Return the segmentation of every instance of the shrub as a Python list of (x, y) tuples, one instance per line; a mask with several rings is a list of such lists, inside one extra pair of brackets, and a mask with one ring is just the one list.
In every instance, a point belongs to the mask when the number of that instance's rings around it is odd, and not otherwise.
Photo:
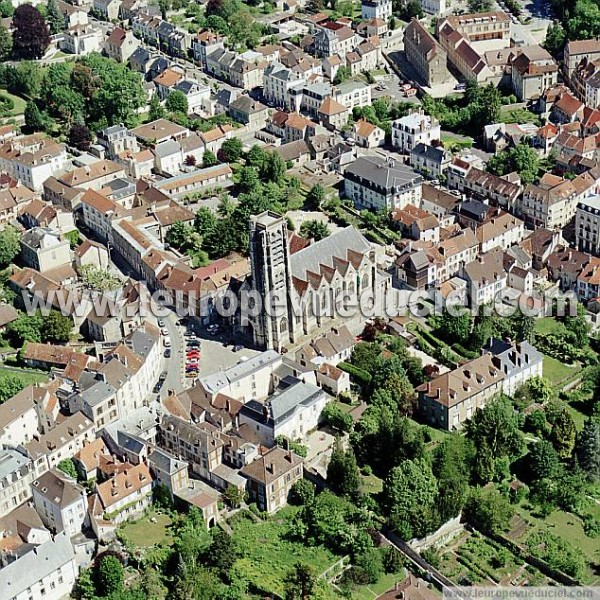
[(365, 386), (369, 385), (371, 381), (371, 377), (370, 373), (351, 364), (346, 362), (342, 362), (338, 364), (338, 368), (350, 374), (350, 375), (355, 381), (361, 385)]

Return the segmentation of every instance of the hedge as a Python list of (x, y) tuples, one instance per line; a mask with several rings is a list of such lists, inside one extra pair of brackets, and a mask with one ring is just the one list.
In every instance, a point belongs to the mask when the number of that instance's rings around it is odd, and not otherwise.
[(465, 348), (459, 343), (452, 344), (452, 349), (458, 354), (468, 359), (472, 360), (478, 358), (479, 354), (475, 351), (469, 350)]
[(341, 362), (336, 366), (342, 370), (348, 373), (360, 384), (366, 386), (370, 384), (372, 378), (370, 373), (352, 364), (345, 362)]

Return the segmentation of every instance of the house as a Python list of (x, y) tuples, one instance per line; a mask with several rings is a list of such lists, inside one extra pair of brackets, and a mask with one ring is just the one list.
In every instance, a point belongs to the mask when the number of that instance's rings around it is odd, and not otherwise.
[(437, 596), (435, 592), (428, 586), (424, 580), (416, 577), (410, 572), (408, 576), (404, 581), (396, 583), (394, 587), (377, 597), (377, 600), (434, 600)]
[(26, 232), (20, 239), (21, 249), (20, 254), (24, 264), (38, 271), (43, 272), (49, 271), (66, 266), (70, 266), (71, 262), (71, 257), (70, 244), (68, 239), (61, 240), (49, 230), (41, 228), (35, 228)]
[(11, 139), (0, 145), (0, 169), (19, 181), (32, 190), (41, 191), (46, 180), (63, 169), (67, 163), (66, 148), (64, 144), (60, 144), (38, 133), (30, 135)]
[(94, 14), (99, 18), (103, 20), (112, 22), (117, 20), (119, 16), (119, 12), (122, 0), (93, 0), (92, 6)]
[(512, 60), (512, 81), (513, 89), (517, 97), (521, 101), (526, 101), (539, 98), (546, 89), (556, 85), (558, 78), (558, 66), (550, 54), (540, 46), (524, 46), (518, 56)]
[(600, 195), (594, 195), (578, 201), (575, 222), (575, 228), (576, 244), (579, 250), (590, 253), (596, 256), (600, 256)]
[(331, 96), (327, 96), (323, 101), (318, 110), (319, 119), (323, 124), (326, 127), (331, 130), (340, 129), (347, 123), (349, 112), (348, 108), (335, 100)]
[(317, 385), (333, 396), (339, 396), (340, 394), (349, 392), (351, 388), (349, 373), (346, 372), (333, 365), (327, 363), (323, 363), (319, 367), (316, 374)]
[(151, 504), (153, 480), (149, 468), (144, 462), (117, 474), (107, 481), (96, 485), (96, 494), (103, 517), (115, 524), (119, 524), (131, 518), (139, 517)]
[(567, 81), (571, 81), (573, 75), (577, 67), (584, 59), (589, 62), (593, 62), (600, 58), (600, 40), (596, 39), (590, 39), (586, 40), (580, 40), (568, 41), (564, 50), (564, 65), (565, 65)]
[(424, 210), (408, 203), (403, 209), (395, 209), (391, 214), (391, 218), (395, 227), (398, 227), (401, 231), (403, 236), (411, 239), (424, 241), (439, 242), (440, 236), (440, 224), (438, 218)]
[(104, 48), (107, 55), (111, 58), (120, 63), (126, 63), (139, 46), (140, 42), (134, 35), (133, 30), (125, 30), (120, 27), (115, 27), (106, 40)]
[[(31, 483), (35, 479), (37, 472), (33, 461), (17, 450), (11, 449), (0, 450), (0, 517), (4, 517), (21, 504), (31, 497)], [(0, 578), (2, 574), (2, 570), (0, 570)]]
[(391, 0), (361, 0), (361, 18), (365, 20), (376, 19), (380, 19), (386, 22), (388, 21), (392, 14), (392, 4)]
[(81, 244), (74, 252), (75, 265), (79, 271), (82, 267), (89, 266), (99, 269), (106, 270), (109, 265), (109, 255), (106, 247), (99, 243), (88, 239)]
[(374, 125), (363, 119), (359, 119), (353, 126), (353, 134), (356, 145), (362, 147), (370, 149), (381, 146), (385, 143), (385, 134), (384, 130)]
[(303, 477), (303, 460), (293, 452), (276, 446), (259, 458), (243, 468), (240, 472), (248, 481), (248, 489), (251, 500), (257, 503), (259, 510), (272, 514), (287, 505), (287, 497), (292, 486)]
[(94, 52), (100, 52), (102, 32), (98, 27), (93, 24), (86, 24), (84, 25), (76, 25), (71, 27), (62, 33), (62, 37), (58, 42), (58, 46), (62, 51), (79, 56), (84, 56)]
[(484, 254), (479, 254), (477, 259), (464, 265), (461, 270), (461, 275), (467, 282), (469, 287), (470, 305), (475, 308), (493, 303), (497, 300), (499, 294), (507, 285), (507, 274), (504, 266), (503, 253), (501, 249), (497, 248)]
[(342, 56), (352, 51), (355, 45), (356, 39), (355, 33), (350, 27), (327, 23), (323, 26), (318, 28), (313, 37), (314, 52), (317, 57), (324, 58), (337, 54)]
[(404, 34), (404, 47), (408, 62), (412, 65), (423, 83), (430, 87), (444, 84), (452, 79), (447, 68), (447, 54), (427, 29), (416, 19), (412, 19), (406, 28)]
[(419, 110), (392, 122), (392, 145), (402, 153), (408, 153), (420, 143), (430, 146), (433, 141), (439, 141), (441, 134), (441, 128), (439, 123), (436, 118), (425, 114), (422, 110)]
[(87, 496), (85, 490), (74, 481), (70, 479), (63, 473), (52, 468), (32, 483), (33, 504), (47, 528), (54, 533), (65, 532), (69, 538), (81, 532), (87, 513)]
[(565, 93), (555, 102), (551, 109), (550, 116), (553, 122), (557, 124), (564, 124), (571, 123), (575, 121), (582, 121), (585, 104), (569, 93)]
[(237, 122), (247, 126), (248, 129), (253, 131), (262, 129), (266, 124), (269, 114), (268, 107), (258, 101), (254, 100), (246, 95), (242, 95), (230, 103), (228, 109), (229, 115)]
[(130, 133), (140, 142), (146, 145), (156, 145), (171, 139), (177, 141), (187, 137), (190, 133), (188, 129), (165, 119), (158, 119), (130, 130)]
[(390, 210), (394, 208), (401, 208), (407, 204), (420, 205), (422, 177), (409, 168), (389, 158), (374, 155), (366, 157), (360, 157), (346, 168), (344, 172), (344, 193), (346, 197), (354, 201), (355, 206), (359, 209)]
[(0, 303), (0, 332), (4, 332), (7, 326), (19, 318), (19, 314), (16, 309), (12, 306), (8, 304)]
[(77, 469), (78, 473), (86, 482), (98, 478), (98, 469), (101, 461), (109, 459), (111, 455), (103, 439), (100, 437), (87, 443), (72, 457)]
[(153, 476), (155, 485), (161, 485), (166, 487), (169, 491), (172, 497), (176, 496), (189, 487), (188, 468), (188, 463), (179, 459), (162, 449), (156, 447), (148, 457), (148, 465)]
[(97, 142), (105, 149), (106, 155), (109, 159), (113, 160), (126, 151), (139, 152), (139, 146), (135, 136), (129, 132), (127, 128), (121, 124), (108, 127), (98, 132), (97, 137)]
[(0, 570), (0, 597), (9, 600), (62, 600), (70, 595), (74, 587), (78, 574), (75, 551), (66, 533), (61, 533), (39, 544), (26, 546), (23, 553), (20, 552)]
[(485, 253), (496, 248), (507, 250), (512, 246), (522, 241), (525, 236), (525, 231), (524, 222), (508, 213), (502, 211), (498, 211), (487, 219), (476, 228), (476, 236), (480, 245), (480, 252)]
[(335, 366), (344, 361), (349, 361), (356, 342), (355, 338), (350, 332), (346, 326), (333, 328), (328, 332), (312, 341), (308, 344), (303, 346), (297, 351), (295, 356), (296, 360), (300, 365), (305, 366), (310, 364), (319, 365), (326, 363)]
[(351, 111), (356, 107), (368, 106), (372, 103), (371, 94), (371, 88), (368, 84), (358, 81), (349, 80), (337, 85), (334, 89), (334, 99), (339, 103), (343, 105)]
[(411, 167), (416, 171), (431, 179), (439, 179), (444, 173), (451, 161), (451, 157), (444, 149), (425, 144), (420, 142), (410, 150), (409, 158)]
[(321, 412), (329, 400), (328, 396), (318, 387), (309, 383), (305, 383), (289, 375), (280, 382), (280, 388), (263, 402), (256, 400), (251, 400), (244, 404), (238, 414), (239, 424), (248, 423), (263, 445), (268, 447), (272, 446), (278, 436), (283, 436), (291, 440), (304, 440), (308, 432), (317, 427)]

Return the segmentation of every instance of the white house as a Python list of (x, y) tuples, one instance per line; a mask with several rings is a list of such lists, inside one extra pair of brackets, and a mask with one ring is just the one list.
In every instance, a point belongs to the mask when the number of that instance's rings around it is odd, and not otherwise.
[(423, 110), (419, 110), (406, 116), (396, 120), (392, 124), (392, 145), (403, 153), (409, 153), (417, 144), (421, 143), (427, 145), (431, 145), (433, 141), (440, 140), (441, 132), (441, 128), (439, 122), (433, 117), (425, 114)]

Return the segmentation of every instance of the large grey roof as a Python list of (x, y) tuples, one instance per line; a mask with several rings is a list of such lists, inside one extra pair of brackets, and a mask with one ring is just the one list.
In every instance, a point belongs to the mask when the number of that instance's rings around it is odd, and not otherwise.
[(271, 408), (271, 414), (275, 423), (279, 423), (292, 416), (295, 411), (301, 406), (305, 407), (311, 405), (325, 393), (318, 387), (312, 384), (303, 382), (291, 377), (286, 377), (282, 382), (286, 387), (269, 398), (268, 403)]
[(151, 469), (154, 464), (159, 469), (164, 472), (171, 474), (175, 473), (180, 470), (182, 467), (187, 465), (187, 462), (180, 460), (173, 455), (166, 451), (158, 448), (156, 448), (147, 458)]
[(333, 267), (333, 257), (347, 260), (348, 249), (363, 254), (370, 250), (370, 244), (356, 228), (349, 226), (291, 255), (290, 262), (292, 275), (302, 280), (306, 280), (306, 271), (320, 273), (320, 264)]
[(36, 547), (19, 558), (0, 569), (0, 598), (7, 600), (24, 594), (26, 590), (41, 580), (55, 572), (59, 568), (67, 564), (76, 557), (68, 536), (64, 532), (55, 536), (55, 538)]
[(152, 336), (140, 329), (138, 329), (129, 335), (128, 340), (128, 344), (131, 348), (139, 357), (146, 358), (149, 354), (151, 350), (158, 341)]
[(160, 157), (164, 157), (169, 156), (178, 152), (181, 150), (179, 143), (173, 140), (168, 140), (157, 145), (154, 150), (155, 154)]
[(397, 188), (415, 183), (422, 182), (422, 177), (410, 168), (394, 160), (388, 160), (379, 156), (365, 156), (359, 158), (345, 169), (345, 177), (359, 178), (380, 189), (389, 191), (393, 188)]
[[(12, 449), (8, 449), (0, 452), (0, 480), (19, 471), (24, 467), (28, 468), (32, 465), (32, 461), (17, 451)], [(0, 598), (5, 597), (0, 594)]]
[(103, 381), (97, 380), (92, 386), (82, 391), (80, 395), (87, 404), (92, 407), (100, 403), (109, 398), (116, 393), (116, 389), (111, 385)]
[(268, 364), (271, 364), (281, 360), (281, 355), (273, 350), (268, 350), (246, 361), (241, 362), (226, 370), (217, 372), (213, 374), (201, 378), (200, 382), (207, 391), (214, 394), (228, 385), (245, 377)]

